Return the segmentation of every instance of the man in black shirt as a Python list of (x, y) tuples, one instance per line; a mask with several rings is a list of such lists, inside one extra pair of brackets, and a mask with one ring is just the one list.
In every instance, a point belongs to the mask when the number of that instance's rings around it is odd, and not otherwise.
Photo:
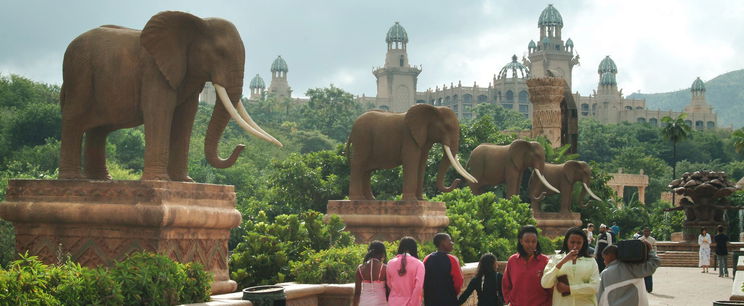
[(600, 274), (604, 270), (605, 266), (603, 255), (603, 250), (608, 246), (613, 244), (613, 236), (607, 231), (607, 227), (605, 224), (601, 224), (599, 228), (600, 233), (597, 237), (597, 244), (595, 250), (595, 259), (597, 262)]
[(728, 277), (727, 258), (728, 253), (727, 246), (729, 239), (727, 235), (723, 233), (723, 226), (719, 225), (717, 229), (718, 234), (714, 238), (716, 245), (716, 256), (718, 265), (719, 273), (719, 277)]

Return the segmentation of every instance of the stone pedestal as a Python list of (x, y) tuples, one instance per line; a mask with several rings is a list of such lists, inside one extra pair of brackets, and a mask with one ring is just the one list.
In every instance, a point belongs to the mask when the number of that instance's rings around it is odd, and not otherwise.
[(358, 243), (367, 243), (374, 240), (389, 241), (397, 240), (405, 236), (412, 236), (420, 242), (430, 241), (436, 233), (441, 232), (450, 223), (446, 213), (446, 208), (444, 202), (412, 201), (389, 201), (367, 200), (330, 200), (327, 206), (327, 215), (335, 214), (339, 215), (346, 225), (346, 229), (355, 236)]
[(543, 136), (548, 139), (553, 147), (560, 147), (562, 144), (562, 128), (561, 123), (563, 116), (562, 117), (561, 103), (564, 98), (564, 90), (566, 87), (565, 79), (550, 77), (545, 78), (535, 78), (527, 80), (528, 89), (530, 94), (530, 100), (533, 105), (532, 128), (532, 137)]
[(239, 225), (242, 216), (235, 208), (235, 195), (233, 186), (161, 181), (99, 181), (77, 180), (11, 180), (8, 186), (5, 203), (0, 204), (0, 217), (13, 223), (16, 233), (16, 248), (18, 252), (27, 252), (37, 256), (46, 263), (56, 263), (58, 251), (70, 254), (73, 260), (86, 267), (108, 266), (125, 258), (129, 253), (142, 250), (160, 253), (180, 262), (199, 262), (214, 275), (212, 294), (236, 291), (237, 284), (229, 279), (227, 261), (228, 255), (227, 244), (231, 229)]
[(579, 213), (537, 212), (532, 212), (537, 222), (536, 226), (542, 230), (542, 235), (552, 238), (564, 236), (567, 230), (573, 227), (581, 226), (582, 224)]

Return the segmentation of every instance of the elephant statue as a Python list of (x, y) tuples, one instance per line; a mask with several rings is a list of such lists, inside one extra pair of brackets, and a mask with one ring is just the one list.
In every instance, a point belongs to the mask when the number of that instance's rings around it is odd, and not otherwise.
[(530, 142), (518, 139), (513, 141), (510, 145), (479, 144), (472, 152), (468, 161), (467, 166), (477, 181), (469, 183), (472, 192), (477, 195), (482, 194), (482, 188), (486, 186), (492, 186), (506, 183), (507, 188), (505, 193), (506, 197), (510, 197), (519, 193), (519, 189), (524, 171), (528, 167), (533, 169), (533, 173), (541, 180), (546, 187), (557, 193), (560, 193), (553, 186), (549, 184), (541, 174), (545, 164), (545, 149), (537, 142)]
[[(59, 179), (110, 179), (105, 162), (105, 144), (107, 135), (114, 130), (133, 127), (143, 124), (146, 142), (142, 180), (193, 181), (188, 175), (187, 164), (190, 137), (198, 104), (198, 96), (207, 81), (212, 82), (221, 103), (216, 103), (206, 132), (204, 149), (206, 158), (211, 165), (220, 169), (232, 166), (245, 146), (241, 145), (234, 148), (228, 159), (221, 159), (217, 152), (217, 145), (230, 118), (234, 119), (240, 127), (259, 138), (281, 146), (280, 142), (260, 128), (250, 117), (241, 102), (245, 57), (244, 45), (236, 27), (228, 21), (216, 18), (202, 19), (184, 12), (166, 11), (153, 15), (142, 31), (117, 26), (105, 25), (83, 33), (70, 43), (65, 53), (63, 63), (63, 83), (60, 96), (62, 117), (61, 147)], [(81, 146), (84, 135), (84, 171), (81, 175)]]
[[(590, 167), (586, 162), (572, 160), (561, 164), (545, 164), (544, 172), (544, 176), (551, 185), (557, 186), (560, 192), (560, 213), (567, 213), (571, 212), (572, 198), (572, 191), (573, 187), (576, 182), (582, 182), (583, 188), (579, 198), (580, 203), (584, 198), (586, 192), (594, 199), (602, 202), (591, 190), (588, 185), (592, 175), (592, 171)], [(540, 203), (546, 195), (554, 194), (555, 191), (545, 189), (543, 185), (534, 177), (530, 177), (528, 188), (533, 212), (540, 212)]]
[(352, 200), (374, 200), (370, 182), (372, 171), (380, 169), (387, 169), (402, 165), (403, 169), (403, 200), (423, 200), (423, 187), (425, 167), (429, 151), (434, 143), (442, 143), (444, 153), (438, 169), (437, 186), (441, 191), (450, 191), (458, 185), (459, 179), (454, 181), (450, 187), (443, 186), (443, 178), (450, 165), (467, 180), (476, 181), (462, 166), (456, 157), (459, 146), (460, 129), (456, 114), (451, 109), (424, 104), (413, 105), (406, 113), (395, 113), (372, 110), (362, 114), (353, 124), (346, 151), (351, 151), (350, 160), (351, 173), (348, 197)]

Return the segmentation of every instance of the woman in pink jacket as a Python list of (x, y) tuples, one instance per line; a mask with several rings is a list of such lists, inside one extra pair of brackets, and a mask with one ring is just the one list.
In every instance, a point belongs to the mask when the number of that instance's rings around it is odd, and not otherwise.
[(389, 261), (387, 265), (387, 284), (390, 289), (388, 300), (389, 306), (420, 306), (422, 301), (422, 295), (425, 272), (424, 264), (418, 259), (417, 248), (417, 243), (415, 239), (411, 237), (403, 237), (400, 242), (397, 254), (394, 258)]

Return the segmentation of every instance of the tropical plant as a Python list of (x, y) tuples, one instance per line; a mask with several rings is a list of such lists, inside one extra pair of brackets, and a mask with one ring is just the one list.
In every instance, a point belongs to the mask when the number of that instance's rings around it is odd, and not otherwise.
[(732, 133), (732, 138), (736, 152), (740, 154), (744, 153), (744, 128), (742, 128), (737, 130)]
[(677, 158), (676, 160), (677, 150), (677, 143), (685, 140), (690, 137), (692, 133), (691, 128), (684, 120), (687, 116), (687, 114), (683, 113), (676, 118), (672, 118), (669, 116), (664, 116), (661, 121), (666, 124), (662, 129), (662, 133), (664, 138), (672, 142), (673, 146), (673, 158), (672, 169), (673, 167), (672, 179), (676, 179), (676, 166)]

